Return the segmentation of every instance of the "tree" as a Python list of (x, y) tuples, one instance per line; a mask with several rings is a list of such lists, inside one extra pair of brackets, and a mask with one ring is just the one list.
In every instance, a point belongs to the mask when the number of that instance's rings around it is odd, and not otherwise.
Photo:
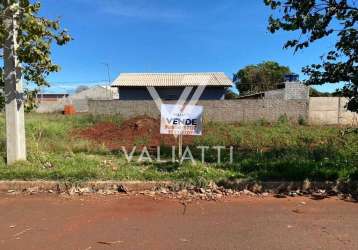
[(284, 83), (284, 75), (291, 72), (289, 67), (283, 66), (276, 62), (271, 61), (267, 61), (256, 65), (250, 65), (238, 71), (234, 76), (234, 81), (239, 91), (240, 95), (244, 95), (254, 93), (275, 89), (277, 89), (279, 84)]
[[(39, 16), (39, 12), (41, 6), (39, 2), (31, 3), (30, 0), (10, 0), (10, 8), (16, 9), (19, 13), (18, 20), (19, 27), (17, 55), (21, 64), (23, 78), (28, 82), (34, 83), (37, 87), (44, 86), (49, 86), (46, 78), (50, 73), (59, 71), (60, 67), (58, 65), (54, 64), (51, 58), (51, 48), (54, 42), (58, 45), (63, 45), (70, 41), (71, 37), (66, 30), (60, 28), (59, 20), (50, 20)], [(6, 30), (3, 22), (4, 18), (0, 19), (0, 50), (3, 52), (5, 37), (9, 31)], [(0, 67), (0, 108), (3, 109), (4, 105), (4, 90), (3, 67)], [(27, 108), (32, 108), (34, 98), (37, 92), (37, 89), (32, 90), (25, 88), (25, 94), (27, 97)], [(0, 15), (3, 17), (8, 13), (5, 7), (6, 5), (3, 0), (0, 3)], [(3, 58), (2, 53), (1, 54), (1, 58)]]
[(272, 16), (269, 19), (268, 30), (272, 33), (282, 30), (290, 32), (295, 31), (300, 31), (299, 38), (287, 41), (283, 48), (293, 48), (295, 52), (308, 47), (318, 40), (328, 37), (335, 40), (335, 47), (327, 51), (321, 58), (321, 63), (305, 66), (302, 70), (309, 78), (304, 82), (308, 85), (321, 85), (327, 83), (344, 83), (344, 87), (339, 90), (341, 94), (349, 99), (347, 109), (351, 111), (358, 112), (358, 29), (357, 25), (358, 17), (358, 6), (354, 0), (287, 0), (283, 1), (269, 0), (264, 0), (264, 3), (272, 9), (280, 12), (276, 17)]
[(75, 93), (79, 93), (88, 89), (89, 89), (89, 87), (84, 85), (82, 85), (78, 86), (75, 90)]
[(314, 88), (310, 88), (309, 96), (312, 97), (331, 97), (332, 95), (331, 93), (327, 92), (321, 92), (317, 90)]
[(240, 96), (239, 95), (231, 90), (229, 89), (228, 89), (225, 94), (225, 99), (229, 100), (236, 99)]

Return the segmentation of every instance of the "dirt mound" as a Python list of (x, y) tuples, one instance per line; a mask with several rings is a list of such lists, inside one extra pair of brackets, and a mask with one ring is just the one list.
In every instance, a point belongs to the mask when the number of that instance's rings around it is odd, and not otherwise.
[[(93, 141), (99, 144), (103, 144), (111, 150), (119, 150), (123, 146), (131, 150), (133, 146), (137, 146), (139, 150), (142, 146), (146, 146), (150, 148), (154, 148), (157, 146), (164, 145), (168, 146), (177, 145), (175, 138), (171, 135), (160, 135), (160, 120), (145, 116), (140, 116), (124, 121), (121, 126), (119, 126), (113, 123), (98, 123), (93, 126), (76, 132), (75, 134), (80, 138)], [(193, 143), (194, 136), (183, 136), (183, 143), (188, 145)]]

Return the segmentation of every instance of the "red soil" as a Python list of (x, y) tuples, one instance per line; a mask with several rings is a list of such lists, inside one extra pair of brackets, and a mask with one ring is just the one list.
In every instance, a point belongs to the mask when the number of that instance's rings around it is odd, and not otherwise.
[[(149, 148), (153, 148), (157, 146), (164, 145), (168, 146), (177, 145), (176, 138), (172, 135), (160, 135), (160, 120), (145, 116), (138, 116), (138, 117), (127, 120), (120, 126), (113, 123), (98, 123), (93, 126), (76, 132), (77, 136), (80, 138), (93, 141), (99, 144), (103, 144), (111, 150), (119, 150), (123, 146), (131, 150), (133, 146), (137, 146), (139, 150), (142, 146), (146, 146)], [(192, 136), (183, 136), (183, 144), (192, 144), (194, 137)]]

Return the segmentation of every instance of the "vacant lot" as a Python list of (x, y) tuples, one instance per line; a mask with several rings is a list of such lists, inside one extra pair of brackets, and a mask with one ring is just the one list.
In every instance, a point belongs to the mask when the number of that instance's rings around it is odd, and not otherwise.
[[(342, 133), (343, 128), (331, 127), (314, 127), (302, 125), (292, 125), (284, 117), (272, 125), (264, 121), (248, 124), (233, 124), (205, 123), (203, 137), (184, 137), (184, 143), (189, 145), (198, 162), (195, 166), (190, 160), (181, 165), (176, 163), (149, 163), (127, 162), (120, 146), (136, 146), (140, 149), (144, 144), (151, 149), (162, 144), (162, 158), (171, 159), (171, 145), (175, 145), (175, 140), (171, 137), (159, 137), (159, 121), (143, 117), (129, 121), (123, 121), (118, 117), (82, 115), (73, 116), (53, 115), (27, 114), (26, 119), (28, 162), (18, 163), (10, 167), (5, 166), (5, 154), (4, 117), (0, 118), (1, 135), (0, 154), (0, 179), (45, 179), (75, 181), (96, 179), (107, 180), (174, 180), (198, 184), (204, 184), (211, 180), (217, 181), (230, 178), (244, 178), (260, 180), (358, 180), (358, 134), (354, 132)], [(211, 147), (207, 152), (204, 164), (200, 162), (201, 152), (196, 146), (233, 146), (234, 152), (233, 163), (217, 164), (217, 151)], [(222, 162), (229, 162), (229, 150), (222, 150)]]

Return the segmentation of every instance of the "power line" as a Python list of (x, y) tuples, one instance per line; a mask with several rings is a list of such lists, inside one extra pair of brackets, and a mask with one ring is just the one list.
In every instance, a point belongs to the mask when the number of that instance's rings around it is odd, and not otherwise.
[(54, 82), (50, 81), (46, 81), (50, 84), (78, 84), (95, 83), (101, 83), (108, 82), (108, 80), (92, 80), (90, 81), (52, 81)]

